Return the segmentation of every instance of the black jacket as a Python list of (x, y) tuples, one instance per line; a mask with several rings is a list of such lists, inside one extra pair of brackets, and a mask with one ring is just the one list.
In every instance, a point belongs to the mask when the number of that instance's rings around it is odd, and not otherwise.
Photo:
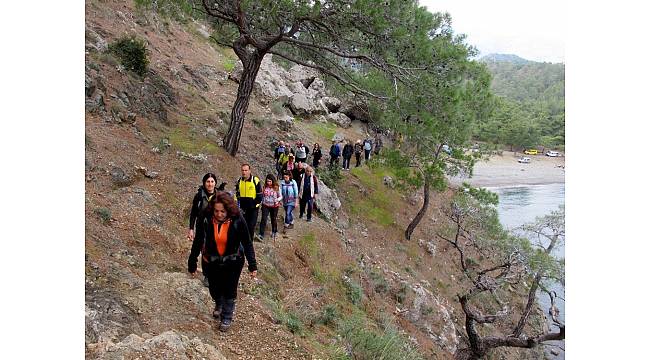
[(206, 209), (208, 205), (208, 195), (203, 186), (200, 186), (192, 201), (192, 206), (190, 211), (189, 224), (189, 228), (193, 230), (198, 218), (199, 226), (202, 223), (203, 213)]
[(313, 158), (315, 161), (316, 162), (322, 158), (322, 152), (320, 148), (313, 150)]
[(353, 149), (352, 145), (348, 144), (346, 144), (343, 149), (342, 153), (344, 158), (351, 158), (351, 157), (353, 153)]
[[(250, 238), (247, 226), (244, 219), (241, 215), (238, 217), (232, 217), (227, 236), (228, 238), (226, 248), (223, 256), (236, 254), (245, 255), (248, 265), (248, 270), (251, 272), (257, 270), (257, 266), (253, 244)], [(202, 250), (203, 256), (209, 257), (214, 255), (218, 255), (217, 246), (214, 237), (214, 228), (211, 216), (206, 216), (203, 221), (203, 231), (202, 238), (203, 248)], [(196, 265), (198, 253), (191, 253), (188, 262), (188, 270), (192, 270), (196, 271)]]

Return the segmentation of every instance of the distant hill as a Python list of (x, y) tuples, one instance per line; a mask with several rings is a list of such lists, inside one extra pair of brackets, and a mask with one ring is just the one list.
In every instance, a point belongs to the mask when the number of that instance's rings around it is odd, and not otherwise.
[(515, 55), (505, 54), (491, 54), (479, 59), (484, 62), (493, 75), (492, 88), (495, 94), (512, 100), (521, 101), (547, 100), (564, 102), (564, 89), (565, 67), (563, 63), (547, 63), (535, 62), (524, 59)]
[[(564, 146), (565, 81), (565, 65), (561, 63), (554, 63), (530, 61), (513, 54), (489, 54), (478, 60), (484, 63), (493, 76), (491, 87), (494, 94), (501, 98), (500, 105), (495, 114), (495, 119), (480, 126), (477, 136), (479, 139), (509, 144), (518, 144), (529, 146), (535, 146), (542, 144), (548, 146)], [(505, 128), (517, 123), (531, 135), (526, 141), (518, 141), (513, 139), (511, 135), (506, 135)], [(510, 132), (510, 134), (523, 132), (518, 130)], [(496, 129), (502, 129), (501, 135)]]
[(531, 62), (531, 61), (522, 58), (516, 55), (512, 54), (499, 54), (493, 53), (482, 57), (479, 61), (486, 62), (507, 62), (517, 64), (523, 64)]

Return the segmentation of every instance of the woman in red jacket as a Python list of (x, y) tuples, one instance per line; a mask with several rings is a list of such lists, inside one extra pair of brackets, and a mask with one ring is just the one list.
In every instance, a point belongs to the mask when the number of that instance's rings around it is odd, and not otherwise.
[[(253, 244), (250, 238), (247, 226), (232, 196), (224, 192), (218, 192), (215, 197), (210, 203), (207, 216), (203, 220), (203, 230), (204, 237), (202, 253), (203, 261), (208, 265), (207, 270), (210, 294), (216, 305), (212, 315), (221, 321), (220, 326), (220, 331), (228, 331), (232, 323), (238, 284), (244, 262), (244, 256), (248, 263), (248, 270), (254, 279), (257, 274), (257, 268)], [(196, 272), (196, 265), (188, 267), (188, 271), (193, 274)]]

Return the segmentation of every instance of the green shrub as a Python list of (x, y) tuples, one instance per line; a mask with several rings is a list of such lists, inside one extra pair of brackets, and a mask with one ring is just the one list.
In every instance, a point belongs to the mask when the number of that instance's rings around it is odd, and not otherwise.
[(264, 123), (264, 119), (258, 117), (255, 117), (251, 118), (251, 120), (256, 127), (262, 127)]
[(289, 330), (294, 334), (298, 335), (302, 334), (304, 330), (304, 326), (302, 322), (299, 317), (295, 314), (293, 313), (289, 313), (286, 319), (286, 325)]
[(346, 277), (343, 282), (346, 292), (349, 301), (354, 305), (359, 305), (363, 297), (363, 291), (362, 287), (351, 279)]
[(340, 166), (333, 165), (331, 166), (327, 166), (319, 167), (318, 170), (317, 177), (322, 181), (330, 188), (335, 189), (338, 183), (342, 177), (341, 174), (341, 170)]
[(397, 360), (414, 360), (423, 358), (416, 348), (402, 335), (393, 326), (389, 326), (382, 331), (375, 330), (367, 325), (367, 321), (357, 314), (349, 317), (346, 321), (340, 324), (339, 331), (351, 350), (353, 359), (374, 359)]
[(408, 294), (408, 286), (404, 284), (402, 284), (396, 294), (396, 301), (401, 304), (403, 304)]
[(285, 109), (282, 102), (280, 101), (273, 101), (271, 104), (270, 108), (272, 113), (276, 115), (282, 115), (286, 113)]
[(185, 22), (189, 19), (202, 19), (203, 17), (202, 12), (195, 7), (192, 0), (135, 0), (136, 9), (141, 10), (151, 10), (162, 16), (164, 18), (169, 18), (174, 19), (180, 22)]
[(107, 224), (112, 218), (112, 214), (110, 210), (106, 208), (98, 208), (94, 210), (95, 214), (97, 214), (102, 222), (102, 223)]
[(318, 318), (317, 322), (327, 326), (333, 325), (335, 322), (340, 316), (336, 307), (336, 306), (330, 304), (330, 305), (325, 306), (322, 310), (320, 315)]
[(223, 63), (224, 69), (227, 72), (232, 72), (234, 69), (236, 64), (235, 60), (230, 58), (226, 58)]
[(116, 41), (116, 42), (109, 45), (109, 51), (117, 56), (124, 67), (128, 70), (132, 71), (141, 76), (146, 74), (149, 62), (147, 55), (147, 50), (145, 42), (133, 36), (124, 36)]
[(385, 293), (387, 292), (389, 288), (389, 284), (388, 283), (382, 275), (378, 272), (374, 270), (369, 273), (369, 275), (370, 279), (374, 286), (374, 291), (378, 293)]

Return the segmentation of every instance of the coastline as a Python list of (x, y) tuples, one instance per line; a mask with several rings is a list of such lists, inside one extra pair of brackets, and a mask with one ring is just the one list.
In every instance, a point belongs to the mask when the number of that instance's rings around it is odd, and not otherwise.
[[(538, 155), (524, 155), (519, 151), (516, 156), (514, 152), (504, 151), (502, 156), (497, 155), (490, 157), (489, 160), (476, 163), (474, 167), (474, 173), (472, 177), (457, 176), (448, 178), (452, 185), (458, 186), (466, 182), (476, 187), (507, 187), (552, 184), (565, 182), (565, 157), (548, 157), (542, 154)], [(521, 156), (525, 156), (530, 158), (531, 162), (527, 164), (518, 163), (517, 160)]]

